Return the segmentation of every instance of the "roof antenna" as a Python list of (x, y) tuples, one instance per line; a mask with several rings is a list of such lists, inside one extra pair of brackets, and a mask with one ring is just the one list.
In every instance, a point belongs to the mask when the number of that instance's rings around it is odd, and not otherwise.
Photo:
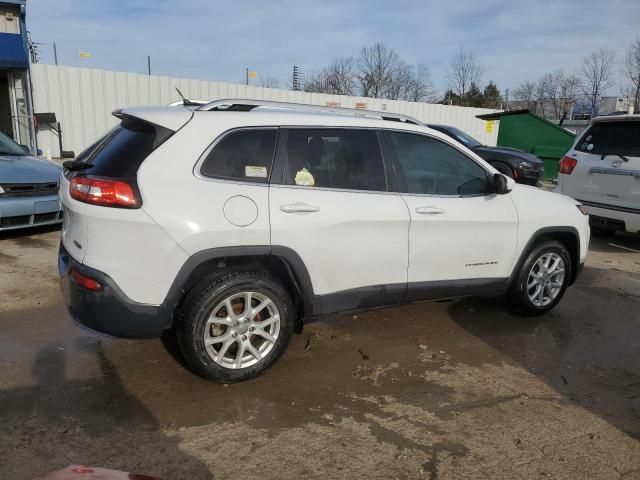
[(179, 87), (174, 87), (183, 101), (183, 106), (187, 107), (188, 106), (200, 106), (200, 104), (192, 101), (186, 98), (178, 88)]

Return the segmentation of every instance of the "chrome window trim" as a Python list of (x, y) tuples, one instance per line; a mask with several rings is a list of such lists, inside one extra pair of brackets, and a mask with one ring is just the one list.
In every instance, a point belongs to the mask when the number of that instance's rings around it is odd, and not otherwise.
[(403, 195), (399, 192), (390, 191), (368, 190), (344, 189), (339, 188), (323, 187), (308, 186), (300, 185), (278, 184), (269, 184), (270, 187), (277, 188), (302, 189), (312, 191), (323, 191), (345, 193), (371, 194), (390, 195)]

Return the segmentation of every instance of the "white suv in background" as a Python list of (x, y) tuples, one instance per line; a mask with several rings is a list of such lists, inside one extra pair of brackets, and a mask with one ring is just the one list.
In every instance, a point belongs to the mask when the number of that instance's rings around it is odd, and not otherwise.
[(558, 181), (558, 191), (574, 198), (585, 205), (590, 215), (590, 220), (594, 233), (606, 234), (616, 231), (640, 232), (640, 115), (614, 115), (594, 118), (588, 128), (577, 140), (573, 148), (560, 162)]
[(588, 251), (589, 225), (583, 207), (569, 197), (515, 184), (462, 145), (408, 117), (387, 113), (243, 100), (220, 100), (193, 110), (179, 107), (126, 109), (114, 112), (122, 123), (66, 166), (60, 192), (65, 211), (59, 260), (64, 295), (72, 316), (83, 325), (119, 337), (154, 337), (171, 328), (190, 367), (205, 378), (229, 383), (254, 377), (275, 362), (303, 322), (325, 314), (434, 299), (474, 295), (506, 295), (520, 312), (530, 316), (544, 313), (556, 305), (580, 271)]

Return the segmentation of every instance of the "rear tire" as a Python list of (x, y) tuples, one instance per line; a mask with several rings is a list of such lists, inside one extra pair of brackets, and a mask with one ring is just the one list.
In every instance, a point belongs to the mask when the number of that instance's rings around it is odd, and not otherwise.
[(254, 378), (271, 366), (284, 353), (294, 331), (294, 308), (290, 297), (281, 285), (268, 274), (257, 271), (232, 271), (205, 278), (186, 296), (179, 309), (176, 322), (176, 332), (178, 345), (188, 364), (196, 373), (206, 379), (223, 383), (234, 383)]
[(548, 240), (540, 243), (533, 248), (520, 268), (509, 295), (512, 304), (518, 313), (528, 316), (542, 315), (550, 310), (561, 300), (571, 279), (571, 258), (567, 249), (562, 243), (552, 240)]

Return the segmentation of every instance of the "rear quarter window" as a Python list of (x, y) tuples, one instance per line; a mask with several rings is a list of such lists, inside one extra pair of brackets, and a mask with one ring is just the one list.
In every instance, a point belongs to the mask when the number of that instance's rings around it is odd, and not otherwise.
[(239, 130), (230, 132), (217, 142), (206, 155), (200, 169), (201, 175), (208, 177), (264, 183), (268, 181), (274, 156), (277, 134), (277, 128), (261, 129), (255, 129)]
[(608, 121), (606, 122), (596, 123), (587, 130), (576, 146), (576, 150), (583, 152), (595, 154), (618, 154), (634, 156), (640, 156), (640, 121)]

